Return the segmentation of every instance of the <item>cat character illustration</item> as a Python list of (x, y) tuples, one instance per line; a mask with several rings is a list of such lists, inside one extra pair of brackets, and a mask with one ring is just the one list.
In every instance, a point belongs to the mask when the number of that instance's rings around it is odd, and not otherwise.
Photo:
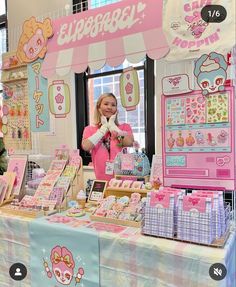
[(195, 11), (192, 16), (187, 16), (186, 15), (185, 20), (188, 24), (188, 30), (190, 30), (192, 34), (195, 39), (200, 38), (208, 25), (208, 23), (203, 20), (201, 16), (201, 13), (197, 11)]
[(73, 278), (75, 278), (75, 285), (80, 282), (84, 274), (84, 270), (81, 266), (75, 276), (74, 274), (75, 262), (72, 254), (67, 248), (63, 246), (63, 247), (56, 245), (51, 251), (50, 260), (52, 264), (52, 273), (46, 260), (44, 258), (43, 262), (44, 268), (47, 274), (47, 277), (51, 279), (54, 276), (57, 281), (58, 282), (63, 285), (67, 285), (67, 287), (71, 283)]
[(228, 138), (228, 134), (225, 130), (221, 130), (220, 135), (219, 133), (217, 137), (218, 143), (225, 143), (226, 142)]
[(202, 132), (201, 131), (197, 131), (195, 134), (196, 142), (198, 145), (201, 145), (205, 143), (204, 136)]
[(215, 52), (211, 52), (209, 55), (205, 54), (203, 55), (196, 61), (194, 71), (194, 75), (196, 76), (198, 85), (202, 90), (202, 94), (205, 96), (212, 93), (219, 91), (223, 91), (224, 89), (224, 84), (227, 77), (227, 72), (226, 74), (227, 67), (227, 63), (223, 55), (219, 54)]
[(31, 17), (29, 20), (25, 21), (23, 27), (23, 31), (20, 38), (18, 43), (17, 54), (18, 59), (22, 62), (28, 63), (34, 61), (38, 58), (44, 58), (47, 51), (47, 46), (46, 48), (48, 38), (49, 38), (53, 35), (53, 31), (51, 21), (48, 17), (43, 22), (37, 22), (35, 17)]

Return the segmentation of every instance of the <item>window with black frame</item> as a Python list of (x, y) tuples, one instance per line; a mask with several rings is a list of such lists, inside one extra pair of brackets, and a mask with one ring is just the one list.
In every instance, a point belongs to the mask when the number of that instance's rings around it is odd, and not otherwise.
[[(111, 67), (106, 65), (100, 70), (92, 70), (88, 68), (85, 73), (77, 74), (75, 75), (76, 97), (76, 111), (77, 133), (77, 146), (81, 151), (81, 155), (86, 166), (91, 161), (91, 157), (89, 153), (82, 150), (81, 145), (84, 127), (93, 123), (93, 117), (94, 105), (101, 93), (110, 92), (114, 93), (118, 100), (119, 122), (126, 122), (130, 124), (132, 128), (135, 140), (138, 141), (141, 147), (145, 148), (145, 149), (150, 162), (155, 151), (155, 143), (154, 112), (155, 108), (154, 91), (154, 61), (147, 57), (142, 63), (132, 64), (127, 61), (116, 67)], [(130, 66), (134, 66), (138, 73), (140, 89), (140, 102), (135, 111), (127, 112), (121, 105), (119, 87), (119, 78), (124, 69)], [(78, 13), (90, 9), (92, 9), (120, 1), (121, 0), (73, 0), (73, 13)]]
[[(90, 154), (82, 150), (81, 147), (82, 136), (84, 127), (93, 123), (93, 113), (95, 104), (99, 96), (103, 93), (111, 92), (114, 93), (118, 100), (119, 122), (126, 122), (130, 124), (132, 128), (135, 140), (139, 142), (140, 146), (145, 149), (150, 160), (155, 151), (155, 139), (154, 116), (154, 62), (148, 58), (144, 61), (137, 64), (131, 64), (126, 60), (122, 65), (115, 67), (105, 66), (100, 70), (90, 70), (89, 67), (85, 73), (76, 75), (76, 97), (77, 131), (77, 140), (78, 146), (81, 150), (81, 155), (83, 158), (85, 166), (91, 161)], [(134, 111), (127, 112), (121, 105), (119, 86), (119, 78), (124, 69), (129, 66), (134, 67), (138, 73), (140, 89), (140, 102)]]

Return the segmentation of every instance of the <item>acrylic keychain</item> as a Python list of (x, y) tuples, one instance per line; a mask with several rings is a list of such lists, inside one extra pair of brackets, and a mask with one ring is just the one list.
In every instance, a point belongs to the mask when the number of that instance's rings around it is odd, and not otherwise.
[(9, 113), (11, 117), (14, 117), (15, 115), (15, 107), (16, 106), (12, 105), (10, 107)]
[(18, 128), (17, 135), (19, 140), (20, 139), (22, 138), (22, 133), (21, 128)]
[(21, 116), (21, 104), (17, 104), (17, 116)]
[(11, 133), (12, 139), (15, 139), (16, 138), (16, 134), (15, 129), (13, 126), (12, 129)]
[(27, 127), (24, 127), (23, 136), (23, 138), (27, 140), (29, 138), (29, 134), (28, 129)]

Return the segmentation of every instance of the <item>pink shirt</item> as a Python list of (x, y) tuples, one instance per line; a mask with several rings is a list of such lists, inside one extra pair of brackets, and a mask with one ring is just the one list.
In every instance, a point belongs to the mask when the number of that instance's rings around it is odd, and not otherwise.
[[(119, 142), (116, 137), (111, 136), (110, 141), (110, 156), (107, 149), (104, 145), (101, 139), (98, 144), (93, 148), (91, 152), (92, 160), (96, 177), (96, 179), (103, 180), (109, 180), (114, 177), (113, 175), (109, 175), (105, 174), (106, 164), (107, 161), (113, 161), (119, 151), (120, 152), (123, 148), (116, 145), (119, 143)], [(98, 129), (98, 127), (94, 126), (87, 126), (84, 130), (83, 135), (83, 139), (87, 139), (94, 134), (95, 134)], [(132, 130), (129, 124), (124, 123), (118, 126), (120, 130), (125, 131), (129, 134), (127, 135), (132, 135)], [(109, 137), (110, 133), (105, 134), (105, 138)]]

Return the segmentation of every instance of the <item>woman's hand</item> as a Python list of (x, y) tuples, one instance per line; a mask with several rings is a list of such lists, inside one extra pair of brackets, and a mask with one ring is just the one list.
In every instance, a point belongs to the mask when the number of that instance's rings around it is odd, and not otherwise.
[(100, 130), (105, 136), (106, 133), (109, 129), (109, 124), (106, 117), (102, 115), (101, 118), (101, 125)]
[(112, 115), (109, 120), (108, 125), (109, 130), (112, 134), (112, 132), (116, 132), (117, 134), (121, 136), (124, 136), (128, 133), (125, 131), (120, 130), (116, 124), (115, 125), (116, 116), (117, 118), (117, 113), (113, 115)]

